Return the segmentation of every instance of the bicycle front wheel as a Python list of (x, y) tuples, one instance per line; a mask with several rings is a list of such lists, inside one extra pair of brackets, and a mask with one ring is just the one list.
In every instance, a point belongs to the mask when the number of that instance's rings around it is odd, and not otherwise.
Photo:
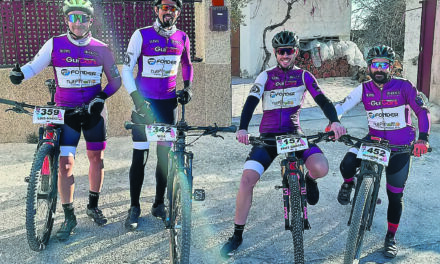
[(56, 209), (57, 191), (57, 182), (58, 164), (57, 157), (55, 157), (55, 150), (53, 145), (47, 144), (42, 144), (37, 150), (35, 154), (29, 178), (29, 182), (27, 191), (26, 210), (26, 220), (27, 238), (30, 248), (35, 251), (40, 251), (44, 249), (48, 243), (53, 226), (54, 219), (53, 215)]
[(173, 184), (172, 213), (170, 236), (170, 250), (172, 263), (189, 263), (191, 236), (191, 192), (189, 186), (187, 175), (183, 172), (179, 172), (175, 175)]
[(344, 259), (344, 264), (351, 264), (355, 261), (359, 259), (363, 239), (367, 225), (369, 216), (369, 210), (371, 202), (372, 197), (373, 185), (373, 175), (364, 175), (361, 185), (358, 192), (354, 206), (353, 213), (347, 239), (346, 245), (346, 249)]
[(291, 215), (290, 220), (290, 228), (293, 238), (294, 253), (294, 257), (295, 263), (304, 263), (304, 256), (303, 239), (304, 227), (302, 210), (301, 206), (301, 202), (300, 189), (297, 175), (289, 175), (288, 179), (289, 183), (290, 201), (290, 211)]

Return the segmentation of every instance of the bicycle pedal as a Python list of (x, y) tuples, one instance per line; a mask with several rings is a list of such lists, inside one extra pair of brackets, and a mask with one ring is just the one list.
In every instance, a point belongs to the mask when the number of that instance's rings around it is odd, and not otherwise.
[(204, 201), (205, 199), (205, 190), (203, 189), (194, 189), (193, 197), (195, 201)]
[(25, 177), (24, 178), (24, 182), (30, 183), (29, 182), (30, 178), (31, 177), (27, 176)]
[(277, 186), (279, 185), (273, 187), (277, 190), (284, 188), (282, 187), (284, 186)]

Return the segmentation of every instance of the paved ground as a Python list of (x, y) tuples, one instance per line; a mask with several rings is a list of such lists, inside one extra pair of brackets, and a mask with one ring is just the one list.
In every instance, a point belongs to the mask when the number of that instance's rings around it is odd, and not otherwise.
[[(2, 144), (0, 148), (0, 263), (168, 263), (168, 233), (161, 222), (151, 216), (150, 210), (154, 197), (154, 161), (156, 157), (153, 150), (148, 164), (141, 202), (142, 212), (140, 226), (136, 232), (126, 232), (123, 225), (129, 205), (128, 173), (131, 154), (131, 140), (127, 137), (109, 139), (106, 155), (106, 177), (100, 202), (103, 211), (110, 221), (105, 227), (96, 227), (87, 217), (84, 210), (87, 203), (88, 180), (84, 141), (80, 143), (75, 170), (76, 182), (75, 205), (79, 223), (76, 232), (69, 241), (62, 243), (52, 237), (46, 250), (40, 253), (32, 252), (27, 245), (24, 225), (26, 186), (22, 179), (29, 171), (35, 145), (23, 144)], [(273, 186), (281, 184), (278, 161), (274, 162), (256, 186), (252, 207), (240, 252), (233, 258), (223, 262), (219, 257), (218, 250), (232, 233), (235, 201), (243, 163), (250, 148), (237, 143), (230, 133), (224, 139), (202, 137), (191, 149), (195, 155), (194, 166), (195, 188), (205, 188), (207, 195), (205, 202), (193, 202), (193, 237), (190, 263), (293, 263), (292, 240), (290, 233), (284, 230), (281, 191), (274, 190)], [(440, 143), (440, 125), (434, 124), (430, 140), (431, 144), (436, 150), (423, 158), (414, 159), (405, 194), (405, 207), (397, 238), (400, 248), (399, 256), (392, 261), (381, 256), (381, 248), (386, 230), (386, 216), (387, 200), (384, 187), (379, 193), (383, 203), (378, 206), (371, 231), (367, 233), (361, 263), (440, 263), (440, 242), (438, 188), (440, 181), (438, 174), (440, 170), (438, 147)], [(339, 205), (335, 199), (342, 180), (338, 169), (339, 163), (348, 148), (340, 143), (322, 143), (321, 147), (329, 159), (330, 169), (328, 176), (318, 181), (322, 196), (318, 205), (309, 208), (312, 229), (305, 232), (305, 251), (306, 263), (341, 263), (348, 229), (346, 224), (350, 208)], [(323, 129), (327, 122), (316, 107), (302, 110), (302, 124), (307, 134)], [(341, 91), (349, 92), (356, 85), (346, 78), (320, 80), (331, 100), (340, 100)], [(356, 108), (342, 120), (352, 135), (363, 136), (366, 132), (366, 120), (361, 108)], [(260, 115), (255, 115), (250, 128), (251, 134), (257, 134)], [(63, 217), (60, 205), (55, 223), (55, 231), (59, 226)], [(234, 87), (234, 94), (241, 89), (250, 91), (243, 83), (243, 87)]]

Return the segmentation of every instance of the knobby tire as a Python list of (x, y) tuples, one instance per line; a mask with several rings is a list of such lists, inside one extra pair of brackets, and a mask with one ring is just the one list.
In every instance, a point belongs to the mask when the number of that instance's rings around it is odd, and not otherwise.
[(173, 191), (173, 199), (172, 197), (173, 205), (173, 218), (171, 224), (172, 226), (170, 230), (170, 241), (171, 257), (172, 263), (176, 263), (189, 264), (191, 237), (191, 192), (189, 189), (188, 178), (184, 172), (179, 172), (174, 176)]
[(371, 202), (372, 196), (372, 192), (374, 187), (373, 182), (373, 175), (365, 175), (363, 179), (357, 195), (350, 226), (349, 229), (344, 259), (344, 264), (351, 264), (353, 263), (358, 252), (360, 252), (363, 238), (366, 230), (368, 218), (369, 210)]
[[(54, 220), (53, 216), (56, 210), (57, 190), (57, 186), (56, 181), (57, 177), (58, 165), (57, 157), (55, 157), (55, 150), (53, 145), (47, 144), (43, 144), (38, 149), (35, 154), (30, 174), (27, 192), (26, 209), (26, 227), (28, 244), (33, 251), (42, 251), (46, 246), (49, 240), (53, 225)], [(46, 157), (49, 164), (50, 175), (41, 175), (41, 170)]]
[(293, 239), (294, 253), (294, 257), (295, 263), (304, 263), (304, 256), (303, 239), (304, 227), (302, 210), (301, 206), (301, 202), (300, 189), (297, 175), (289, 175), (288, 178), (289, 183), (290, 199), (290, 211), (291, 215), (290, 220), (290, 227)]

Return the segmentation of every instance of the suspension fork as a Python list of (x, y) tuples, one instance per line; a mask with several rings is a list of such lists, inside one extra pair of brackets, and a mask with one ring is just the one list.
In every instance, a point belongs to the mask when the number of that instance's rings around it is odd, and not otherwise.
[(290, 223), (289, 218), (290, 208), (289, 204), (290, 192), (288, 181), (288, 175), (289, 171), (287, 170), (288, 166), (288, 162), (287, 159), (283, 159), (281, 162), (282, 183), (282, 188), (283, 192), (282, 193), (283, 197), (284, 213), (285, 226), (285, 230), (290, 230)]
[(375, 177), (374, 178), (374, 187), (372, 195), (371, 206), (370, 204), (369, 218), (367, 224), (367, 230), (370, 231), (376, 206), (377, 205), (377, 201), (380, 185), (381, 178), (384, 166), (378, 164), (378, 166)]

